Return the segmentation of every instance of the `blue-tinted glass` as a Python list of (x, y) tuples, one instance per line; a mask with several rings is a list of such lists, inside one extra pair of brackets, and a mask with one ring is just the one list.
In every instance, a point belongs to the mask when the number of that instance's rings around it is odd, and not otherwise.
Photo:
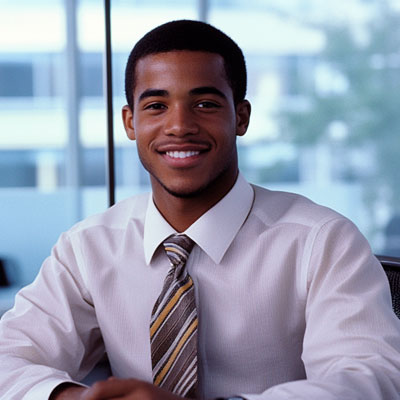
[(27, 62), (19, 62), (5, 61), (0, 66), (0, 97), (29, 97), (33, 96), (33, 67), (31, 63)]
[[(105, 186), (104, 145), (106, 141), (105, 131), (104, 102), (102, 95), (102, 42), (94, 49), (87, 49), (87, 39), (77, 31), (75, 69), (66, 45), (71, 41), (71, 17), (76, 11), (76, 21), (82, 20), (83, 1), (77, 3), (77, 9), (66, 8), (74, 3), (57, 0), (43, 0), (36, 2), (25, 0), (12, 0), (0, 2), (0, 221), (0, 259), (9, 287), (0, 287), (0, 314), (12, 304), (14, 292), (21, 286), (31, 282), (60, 234), (81, 218), (107, 207)], [(103, 13), (102, 4), (97, 2), (97, 16)]]
[(397, 52), (400, 47), (400, 9), (398, 1), (362, 0), (323, 1), (297, 0), (278, 2), (271, 0), (223, 1), (210, 1), (209, 21), (229, 34), (242, 48), (247, 59), (249, 78), (248, 97), (252, 104), (252, 118), (248, 133), (239, 140), (241, 171), (252, 181), (272, 189), (294, 191), (305, 195), (344, 214), (354, 221), (369, 240), (375, 252), (400, 256), (400, 196), (397, 172), (400, 166), (400, 113), (400, 59)]

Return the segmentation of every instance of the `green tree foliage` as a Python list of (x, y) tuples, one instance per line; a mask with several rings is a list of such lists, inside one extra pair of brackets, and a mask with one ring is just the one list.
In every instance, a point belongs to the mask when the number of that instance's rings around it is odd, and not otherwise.
[(312, 145), (328, 137), (331, 123), (339, 121), (346, 127), (348, 134), (342, 139), (347, 147), (364, 147), (372, 150), (373, 158), (364, 162), (373, 164), (374, 176), (370, 175), (363, 183), (371, 188), (371, 181), (384, 190), (387, 203), (395, 213), (400, 211), (400, 184), (398, 174), (400, 170), (400, 12), (394, 9), (384, 0), (375, 3), (376, 10), (362, 32), (354, 32), (354, 27), (343, 25), (328, 25), (321, 28), (325, 34), (326, 44), (322, 53), (317, 56), (316, 69), (323, 67), (329, 72), (331, 80), (323, 90), (314, 82), (302, 95), (305, 100), (305, 107), (288, 109), (281, 114), (282, 132), (299, 145)]

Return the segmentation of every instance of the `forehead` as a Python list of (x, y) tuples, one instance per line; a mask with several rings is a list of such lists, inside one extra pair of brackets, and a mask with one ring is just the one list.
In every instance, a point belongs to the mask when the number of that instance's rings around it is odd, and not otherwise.
[(209, 86), (215, 86), (219, 89), (225, 91), (231, 91), (230, 87), (227, 80), (223, 58), (219, 54), (197, 51), (174, 51), (152, 54), (141, 58), (137, 63), (135, 71), (135, 84), (134, 95), (138, 92), (149, 88), (160, 89), (183, 89), (184, 87), (189, 90), (194, 87)]

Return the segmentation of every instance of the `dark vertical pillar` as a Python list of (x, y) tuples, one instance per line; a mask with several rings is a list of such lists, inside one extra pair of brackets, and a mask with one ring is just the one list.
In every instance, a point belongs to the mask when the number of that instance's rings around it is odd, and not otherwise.
[(111, 40), (111, 9), (110, 0), (104, 0), (105, 20), (105, 52), (104, 85), (106, 97), (107, 121), (107, 175), (106, 173), (108, 196), (108, 203), (111, 207), (115, 202), (115, 164), (113, 124), (113, 104), (112, 81), (112, 63)]

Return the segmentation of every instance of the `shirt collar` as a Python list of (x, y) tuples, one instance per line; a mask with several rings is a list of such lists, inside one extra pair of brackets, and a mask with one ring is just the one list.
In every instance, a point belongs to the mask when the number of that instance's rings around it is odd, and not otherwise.
[[(251, 185), (239, 174), (237, 179), (231, 190), (215, 205), (204, 214), (187, 229), (184, 233), (194, 240), (198, 246), (202, 248), (216, 264), (219, 264), (231, 243), (246, 219), (252, 206), (254, 195)], [(157, 248), (167, 237), (176, 232), (163, 217), (154, 204), (150, 196), (145, 219), (144, 232), (144, 250), (146, 263), (149, 264), (153, 255)]]

